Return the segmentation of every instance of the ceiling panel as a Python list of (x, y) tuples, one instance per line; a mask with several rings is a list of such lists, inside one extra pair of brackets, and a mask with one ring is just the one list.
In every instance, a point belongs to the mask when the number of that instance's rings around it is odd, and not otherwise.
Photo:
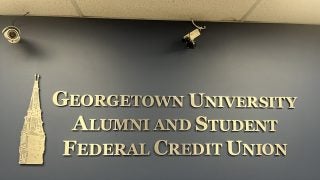
[(3, 15), (24, 15), (26, 12), (30, 12), (30, 15), (41, 16), (77, 16), (77, 13), (70, 0), (0, 0), (0, 14)]
[(0, 0), (0, 15), (22, 15), (30, 11), (30, 16), (56, 16), (79, 17), (90, 17), (124, 19), (140, 19), (163, 20), (191, 20), (212, 21), (216, 22), (223, 21), (259, 22), (282, 23), (307, 24), (320, 24), (320, 0)]
[(191, 19), (209, 21), (230, 21), (239, 20), (250, 8), (254, 4), (256, 0), (76, 0), (84, 16), (95, 17), (120, 18), (121, 19), (145, 19), (168, 20), (189, 20)]
[(248, 21), (266, 22), (281, 23), (309, 24), (320, 24), (320, 0), (262, 0), (250, 14), (246, 19)]

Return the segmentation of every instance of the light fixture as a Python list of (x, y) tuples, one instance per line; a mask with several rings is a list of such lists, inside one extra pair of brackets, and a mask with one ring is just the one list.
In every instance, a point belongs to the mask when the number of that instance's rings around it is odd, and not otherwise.
[(9, 26), (5, 27), (2, 31), (3, 36), (8, 40), (8, 42), (12, 43), (13, 44), (20, 42), (21, 38), (20, 33), (19, 27), (18, 29), (16, 26)]
[(195, 29), (184, 36), (182, 40), (186, 45), (187, 49), (188, 48), (194, 49), (196, 45), (196, 43), (195, 39), (201, 34), (200, 31), (206, 29), (206, 26), (201, 27), (201, 26), (196, 25), (192, 19), (192, 24), (197, 28)]

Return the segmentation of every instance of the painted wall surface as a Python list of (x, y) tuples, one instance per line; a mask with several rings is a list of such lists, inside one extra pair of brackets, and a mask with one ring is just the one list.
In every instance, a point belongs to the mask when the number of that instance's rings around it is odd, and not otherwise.
[[(203, 23), (208, 27), (198, 39), (197, 49), (191, 50), (185, 49), (181, 41), (182, 36), (193, 29), (190, 22), (139, 21), (55, 18), (27, 17), (19, 19), (16, 23), (22, 30), (23, 41), (13, 46), (0, 37), (0, 179), (79, 179), (152, 179), (156, 180), (173, 179), (319, 179), (319, 152), (320, 122), (319, 118), (320, 86), (320, 26), (253, 24)], [(296, 109), (292, 110), (224, 109), (196, 109), (186, 106), (180, 109), (167, 108), (60, 108), (53, 105), (52, 95), (57, 89), (79, 94), (99, 94), (182, 95), (192, 92), (203, 92), (212, 96), (224, 95), (229, 96), (297, 96)], [(76, 139), (82, 142), (104, 143), (109, 142), (144, 142), (151, 143), (161, 138), (177, 142), (223, 142), (229, 139), (239, 139), (251, 143), (288, 143), (288, 153), (286, 157), (233, 157), (225, 155), (217, 157), (161, 157), (157, 156), (141, 157), (63, 157), (64, 139)], [(101, 132), (77, 133), (71, 131), (76, 119), (80, 114), (88, 117), (125, 118), (148, 118), (152, 119), (181, 117), (192, 119), (200, 115), (205, 115), (211, 118), (240, 119), (279, 119), (279, 124), (277, 133), (228, 133), (162, 132), (139, 133), (135, 132), (119, 132), (105, 133)], [(44, 126), (47, 138), (45, 160), (44, 166), (22, 166), (18, 164), (18, 152), (20, 133), (29, 103), (35, 72), (42, 75), (40, 83)], [(13, 17), (0, 17), (0, 28), (10, 25)]]

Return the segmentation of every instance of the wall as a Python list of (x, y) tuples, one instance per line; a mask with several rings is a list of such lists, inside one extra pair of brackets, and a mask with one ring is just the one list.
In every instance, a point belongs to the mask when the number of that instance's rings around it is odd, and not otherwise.
[[(320, 123), (319, 119), (320, 65), (320, 26), (256, 24), (205, 23), (207, 28), (199, 39), (197, 48), (193, 50), (185, 49), (180, 38), (194, 27), (188, 22), (141, 21), (55, 18), (27, 17), (18, 20), (17, 25), (22, 29), (23, 42), (16, 45), (9, 44), (1, 37), (0, 42), (0, 137), (1, 141), (0, 160), (1, 164), (0, 173), (2, 179), (138, 179), (286, 179), (318, 179), (318, 151), (320, 147), (318, 141)], [(159, 137), (178, 142), (199, 142), (224, 141), (228, 139), (239, 139), (254, 143), (262, 142), (281, 143), (289, 143), (287, 157), (232, 157), (224, 155), (219, 157), (103, 157), (85, 158), (73, 157), (69, 158), (63, 157), (63, 139), (76, 139), (83, 142), (152, 142)], [(190, 92), (204, 92), (209, 95), (264, 96), (298, 96), (297, 107), (293, 110), (263, 110), (215, 109), (194, 109), (187, 107), (182, 109), (166, 108), (60, 108), (53, 105), (52, 95), (57, 89), (82, 94), (134, 94), (185, 95)], [(169, 117), (184, 117), (192, 119), (200, 115), (205, 115), (211, 118), (241, 119), (252, 118), (258, 119), (269, 118), (279, 119), (279, 128), (277, 133), (269, 134), (253, 133), (197, 133), (193, 132), (181, 133), (75, 133), (70, 130), (79, 114), (96, 118), (105, 117), (115, 118), (136, 117), (147, 117), (153, 119)], [(31, 95), (34, 73), (41, 73), (41, 100), (47, 138), (45, 161), (44, 166), (21, 166), (17, 163), (20, 133)], [(0, 17), (0, 27), (2, 28), (11, 23), (12, 17)]]

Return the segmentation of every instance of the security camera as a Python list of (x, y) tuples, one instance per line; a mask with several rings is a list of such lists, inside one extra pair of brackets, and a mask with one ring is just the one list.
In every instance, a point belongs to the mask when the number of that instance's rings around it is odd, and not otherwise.
[(2, 32), (3, 36), (11, 43), (16, 44), (14, 43), (18, 43), (21, 39), (20, 32), (19, 28), (18, 28), (14, 26), (8, 26), (6, 27), (2, 30)]
[(198, 28), (190, 32), (183, 37), (182, 41), (185, 42), (187, 48), (189, 48), (194, 49), (196, 45), (195, 39), (199, 36), (200, 36), (200, 31)]
[(206, 26), (199, 26), (195, 24), (194, 20), (191, 21), (195, 28), (196, 26), (196, 29), (195, 29), (184, 36), (182, 40), (186, 45), (187, 49), (188, 48), (194, 49), (196, 45), (195, 39), (199, 36), (200, 36), (200, 31), (206, 29)]

